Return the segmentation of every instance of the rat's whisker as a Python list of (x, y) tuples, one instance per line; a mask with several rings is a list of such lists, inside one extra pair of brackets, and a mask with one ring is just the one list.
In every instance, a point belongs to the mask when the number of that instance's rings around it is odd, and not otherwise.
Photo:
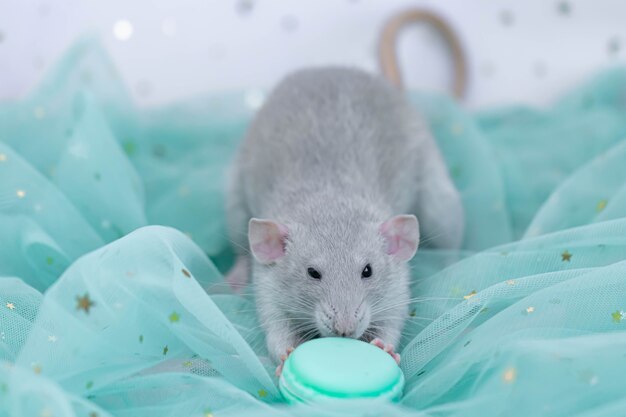
[(455, 298), (449, 297), (416, 297), (404, 301), (384, 306), (384, 308), (380, 309), (372, 309), (372, 314), (378, 313), (386, 311), (407, 305), (424, 303), (434, 301), (460, 301), (460, 298), (454, 297)]

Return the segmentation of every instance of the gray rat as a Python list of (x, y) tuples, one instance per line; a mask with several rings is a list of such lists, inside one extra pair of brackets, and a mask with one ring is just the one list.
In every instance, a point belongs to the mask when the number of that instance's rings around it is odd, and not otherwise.
[(229, 229), (232, 241), (239, 249), (239, 258), (226, 279), (234, 287), (246, 284), (251, 266), (258, 315), (265, 331), (269, 354), (278, 363), (302, 342), (317, 337), (337, 336), (355, 338), (374, 343), (399, 359), (393, 348), (399, 341), (410, 301), (408, 261), (415, 255), (420, 237), (419, 219), (422, 231), (434, 246), (456, 248), (461, 244), (464, 220), (461, 201), (425, 121), (411, 106), (402, 93), (383, 80), (356, 69), (340, 68), (321, 68), (298, 71), (287, 77), (274, 89), (252, 122), (234, 160), (227, 195)]

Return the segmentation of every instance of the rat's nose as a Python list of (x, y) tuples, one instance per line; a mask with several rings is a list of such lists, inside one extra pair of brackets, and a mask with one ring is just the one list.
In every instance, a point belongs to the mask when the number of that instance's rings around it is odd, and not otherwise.
[(356, 330), (356, 321), (350, 321), (336, 320), (334, 324), (334, 332), (337, 336), (344, 337), (352, 337)]

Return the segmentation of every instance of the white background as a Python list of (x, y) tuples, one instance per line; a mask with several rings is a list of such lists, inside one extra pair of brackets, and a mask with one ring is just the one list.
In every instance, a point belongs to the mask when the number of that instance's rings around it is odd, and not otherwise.
[[(469, 63), (470, 81), (466, 103), (470, 108), (519, 103), (546, 105), (570, 88), (602, 69), (623, 63), (626, 55), (626, 0), (527, 0), (521, 1), (451, 0), (427, 1), (371, 0), (0, 0), (0, 99), (17, 99), (36, 86), (37, 80), (82, 33), (94, 34), (101, 39), (140, 105), (155, 105), (194, 95), (220, 90), (269, 88), (286, 73), (298, 67), (328, 64), (349, 64), (376, 71), (376, 41), (382, 23), (394, 13), (409, 7), (425, 6), (445, 16), (457, 30), (466, 49)], [(441, 39), (427, 28), (417, 27), (406, 31), (400, 42), (401, 57), (407, 83), (412, 88), (442, 90), (447, 89), (451, 65)], [(121, 20), (127, 20), (134, 30), (125, 41), (115, 37), (114, 26)]]

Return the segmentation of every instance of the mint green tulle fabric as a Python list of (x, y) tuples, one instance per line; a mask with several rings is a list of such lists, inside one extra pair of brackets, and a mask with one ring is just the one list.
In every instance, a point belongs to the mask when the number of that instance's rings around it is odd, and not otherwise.
[[(346, 414), (323, 406), (288, 407), (281, 399), (256, 315), (251, 290), (235, 295), (224, 283), (224, 273), (234, 262), (225, 227), (224, 174), (253, 112), (246, 104), (246, 92), (208, 95), (156, 109), (138, 110), (106, 55), (94, 41), (84, 41), (73, 47), (38, 87), (21, 101), (0, 104), (0, 416), (83, 417), (234, 416), (314, 416)], [(461, 193), (467, 214), (466, 235), (462, 251), (420, 250), (412, 262), (413, 300), (400, 348), (406, 389), (399, 405), (371, 401), (350, 403), (351, 415), (384, 416), (616, 416), (626, 409), (626, 70), (613, 69), (571, 92), (546, 111), (516, 106), (473, 115), (447, 97), (414, 93), (410, 99), (427, 117)]]

